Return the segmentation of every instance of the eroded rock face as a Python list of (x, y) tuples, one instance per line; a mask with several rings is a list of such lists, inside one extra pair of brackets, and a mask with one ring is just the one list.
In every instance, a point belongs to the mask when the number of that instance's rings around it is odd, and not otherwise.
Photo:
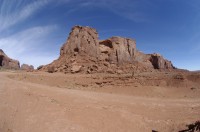
[(157, 53), (151, 54), (145, 54), (139, 51), (137, 51), (135, 59), (136, 61), (140, 62), (146, 66), (150, 67), (148, 68), (161, 69), (175, 69), (175, 68), (172, 63), (173, 62), (166, 60), (168, 59), (164, 59), (164, 57)]
[(150, 54), (146, 54), (140, 51), (136, 51), (136, 55), (134, 59), (136, 61), (142, 64), (146, 67), (151, 68), (149, 69), (154, 69), (154, 66), (153, 66), (151, 61), (150, 60), (151, 55)]
[(62, 56), (67, 54), (68, 55), (87, 54), (89, 56), (98, 58), (97, 57), (99, 56), (99, 48), (98, 35), (96, 30), (92, 28), (88, 27), (75, 26), (72, 30), (67, 41), (62, 47), (60, 53), (61, 57)]
[(75, 26), (70, 33), (66, 43), (61, 47), (60, 53), (60, 57), (56, 60), (52, 62), (52, 63), (41, 68), (40, 70), (44, 70), (48, 71), (48, 67), (55, 67), (55, 72), (76, 73), (80, 72), (83, 73), (94, 73), (99, 72), (114, 73), (118, 73), (117, 71), (128, 73), (129, 73), (133, 70), (144, 71), (152, 71), (152, 69), (175, 69), (170, 61), (164, 59), (161, 55), (155, 54), (145, 54), (141, 52), (136, 49), (136, 44), (135, 40), (127, 38), (119, 37), (112, 37), (108, 39), (101, 41), (98, 38), (98, 34), (96, 30), (92, 28), (88, 27)]
[(126, 63), (132, 63), (136, 52), (136, 44), (134, 40), (126, 38), (118, 37), (112, 37), (112, 38), (100, 42), (100, 49), (101, 55), (100, 59), (102, 60), (106, 60), (110, 62), (111, 63), (118, 64), (120, 65)]
[(0, 67), (6, 68), (9, 69), (16, 69), (14, 70), (20, 69), (20, 65), (19, 61), (12, 59), (7, 56), (1, 48), (0, 50)]
[(21, 65), (21, 70), (30, 71), (34, 70), (34, 66), (26, 64), (22, 64), (24, 65)]
[(149, 59), (151, 62), (155, 70), (156, 69), (174, 69), (174, 67), (171, 62), (172, 61), (169, 61), (165, 59), (159, 54), (158, 54), (154, 53), (156, 54), (151, 54), (150, 57), (150, 59)]

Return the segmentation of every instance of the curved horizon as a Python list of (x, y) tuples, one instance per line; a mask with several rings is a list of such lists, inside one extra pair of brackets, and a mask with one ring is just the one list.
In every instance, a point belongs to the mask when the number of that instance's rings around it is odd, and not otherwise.
[(100, 40), (115, 36), (121, 36), (136, 39), (137, 49), (146, 53), (159, 53), (174, 64), (174, 66), (182, 69), (186, 69), (192, 71), (200, 70), (200, 62), (199, 58), (200, 54), (200, 35), (199, 30), (200, 26), (199, 22), (200, 18), (199, 8), (200, 4), (199, 0), (192, 0), (189, 2), (186, 0), (179, 2), (170, 0), (166, 1), (161, 1), (157, 0), (153, 1), (143, 0), (126, 0), (122, 2), (118, 0), (114, 1), (110, 0), (103, 0), (99, 1), (95, 0), (62, 0), (58, 1), (48, 0), (34, 0), (26, 1), (24, 0), (12, 1), (1, 0), (0, 5), (0, 48), (11, 58), (19, 60), (21, 64), (25, 63), (36, 67), (50, 63), (59, 57), (60, 48), (66, 41), (69, 32), (74, 25), (90, 26), (98, 30)]

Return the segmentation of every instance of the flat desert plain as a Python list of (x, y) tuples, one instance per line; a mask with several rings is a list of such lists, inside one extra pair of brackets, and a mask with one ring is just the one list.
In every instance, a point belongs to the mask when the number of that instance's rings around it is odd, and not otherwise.
[(125, 75), (105, 74), (72, 74), (36, 72), (2, 71), (0, 73), (0, 132), (150, 132), (153, 130), (160, 132), (177, 132), (181, 130), (187, 129), (186, 125), (193, 123), (200, 119), (200, 77), (199, 73), (192, 75), (189, 73), (182, 75), (175, 75), (178, 73), (168, 72), (144, 73), (132, 75), (124, 74)]

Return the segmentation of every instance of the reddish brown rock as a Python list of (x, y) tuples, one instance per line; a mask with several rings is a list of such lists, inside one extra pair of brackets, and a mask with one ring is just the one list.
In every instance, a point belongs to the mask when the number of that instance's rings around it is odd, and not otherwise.
[(99, 48), (98, 35), (96, 30), (92, 28), (88, 27), (75, 26), (72, 30), (67, 41), (62, 47), (60, 53), (61, 56), (66, 55), (70, 55), (85, 54), (92, 57), (96, 57), (96, 59), (99, 55)]
[(118, 64), (120, 65), (126, 63), (132, 63), (136, 52), (136, 42), (134, 40), (126, 38), (118, 37), (112, 37), (112, 38), (100, 42), (100, 46), (101, 58), (99, 59), (104, 60), (106, 60), (110, 62), (111, 63)]
[(92, 73), (101, 72), (118, 73), (115, 71), (120, 71), (120, 73), (129, 73), (133, 71), (151, 71), (154, 69), (175, 69), (170, 61), (166, 60), (161, 56), (157, 54), (146, 54), (139, 52), (136, 48), (136, 44), (135, 40), (127, 38), (117, 37), (112, 37), (103, 41), (99, 41), (97, 32), (95, 29), (88, 27), (75, 26), (70, 33), (66, 43), (61, 47), (60, 53), (60, 57), (56, 60), (52, 62), (52, 63), (41, 68), (41, 70), (48, 71), (48, 67), (55, 67), (55, 72), (74, 73), (80, 72), (83, 73)]
[(55, 67), (53, 66), (49, 66), (48, 69), (48, 73), (54, 73), (55, 71)]
[(154, 53), (156, 54), (151, 54), (150, 57), (150, 59), (149, 59), (151, 62), (155, 70), (156, 69), (174, 69), (174, 67), (171, 62), (172, 61), (169, 61), (165, 59), (159, 54), (158, 54)]
[(150, 67), (148, 68), (161, 69), (175, 69), (175, 68), (171, 62), (172, 61), (169, 61), (165, 59), (164, 58), (164, 57), (157, 53), (151, 54), (145, 54), (139, 51), (137, 51), (137, 56), (136, 54), (135, 60), (144, 64), (144, 65)]
[(153, 67), (151, 60), (150, 62), (150, 55), (146, 54), (142, 53), (144, 52), (138, 51), (137, 50), (136, 54), (135, 58), (134, 58), (136, 62), (137, 62), (150, 69), (154, 69), (154, 65)]
[(34, 70), (34, 66), (26, 64), (21, 65), (21, 69), (20, 67), (21, 70), (29, 71), (33, 71)]
[(71, 69), (72, 74), (73, 73), (77, 73), (81, 71), (82, 66), (77, 65), (73, 65)]
[(12, 69), (16, 70), (20, 68), (20, 64), (19, 61), (12, 59), (7, 56), (1, 48), (0, 50), (0, 67), (2, 67), (8, 69)]

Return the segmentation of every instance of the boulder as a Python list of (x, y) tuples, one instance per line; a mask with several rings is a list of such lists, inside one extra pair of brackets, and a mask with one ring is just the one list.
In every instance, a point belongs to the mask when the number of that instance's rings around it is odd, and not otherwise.
[(99, 67), (96, 65), (91, 65), (87, 67), (87, 72), (88, 74), (95, 73), (99, 70)]
[(71, 72), (72, 73), (77, 73), (81, 71), (82, 66), (76, 65), (72, 65)]
[(47, 70), (48, 73), (54, 73), (55, 71), (55, 67), (53, 66), (49, 66)]
[(0, 51), (0, 67), (3, 67), (4, 68), (17, 70), (20, 69), (20, 65), (19, 61), (12, 59), (7, 56), (1, 48)]

